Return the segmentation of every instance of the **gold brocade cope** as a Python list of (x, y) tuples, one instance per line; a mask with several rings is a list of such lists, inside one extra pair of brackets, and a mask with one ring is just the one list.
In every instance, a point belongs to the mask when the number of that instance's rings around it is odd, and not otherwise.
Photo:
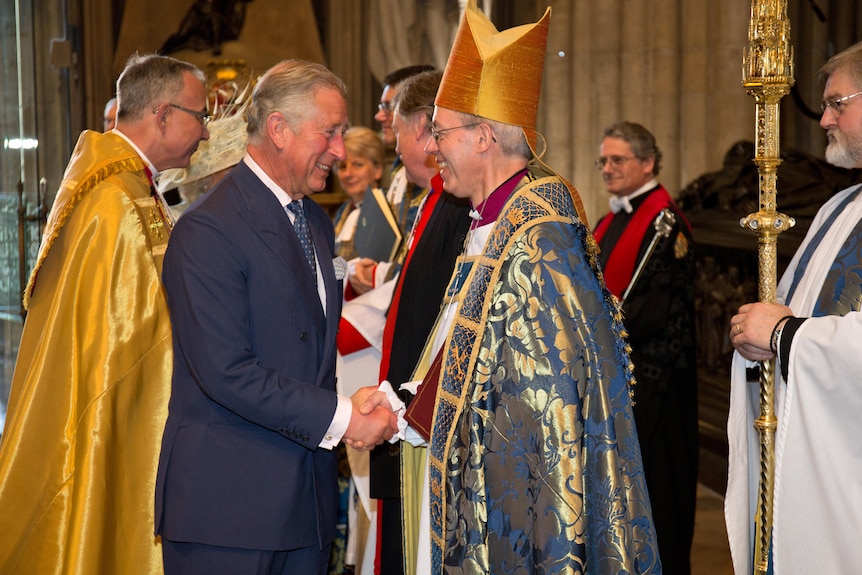
[(170, 230), (154, 200), (140, 160), (126, 141), (117, 135), (85, 132), (77, 145), (53, 209), (29, 288), (29, 308), (13, 378), (6, 427), (0, 446), (0, 507), (5, 518), (0, 553), (0, 571), (5, 575), (123, 573), (162, 573), (161, 547), (154, 535), (153, 517), (155, 477), (170, 390), (173, 353), (168, 308), (160, 280), (161, 265)]
[[(121, 137), (114, 134), (100, 134), (96, 132), (85, 131), (80, 136), (68, 165), (47, 221), (38, 257), (30, 276), (23, 300), (25, 309), (29, 309), (30, 296), (33, 290), (36, 277), (56, 238), (68, 218), (80, 200), (100, 182), (114, 174), (136, 172), (140, 178), (145, 178), (144, 163), (132, 147)], [(147, 187), (148, 196), (150, 191)]]
[(604, 574), (661, 572), (630, 399), (632, 372), (618, 306), (601, 279), (592, 236), (578, 217), (574, 192), (559, 177), (531, 172), (509, 199), (465, 283), (461, 303), (443, 348), (445, 355), (429, 448), (432, 557), (431, 573), (471, 573), (534, 572), (539, 565), (547, 572)]
[(475, 0), (470, 0), (465, 10), (435, 101), (437, 106), (522, 127), (533, 151), (537, 146), (536, 123), (546, 45), (550, 19), (550, 7), (536, 24), (524, 25), (498, 32), (494, 25), (475, 5)]

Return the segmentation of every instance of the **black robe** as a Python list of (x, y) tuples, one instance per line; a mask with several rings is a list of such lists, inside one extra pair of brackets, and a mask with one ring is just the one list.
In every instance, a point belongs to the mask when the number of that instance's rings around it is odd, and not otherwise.
[[(399, 277), (401, 293), (399, 306), (396, 315), (389, 367), (384, 378), (390, 381), (395, 389), (401, 384), (410, 380), (438, 314), (444, 294), (471, 222), (468, 213), (470, 208), (468, 200), (456, 198), (446, 192), (442, 193), (414, 250), (409, 264)], [(370, 494), (372, 498), (384, 500), (382, 513), (377, 517), (382, 526), (381, 575), (403, 574), (403, 554), (401, 532), (400, 445), (386, 443), (371, 451), (370, 468)], [(401, 392), (402, 397), (407, 403), (411, 398)]]
[[(623, 322), (629, 334), (636, 384), (634, 388), (634, 412), (664, 573), (687, 575), (691, 572), (689, 557), (694, 528), (698, 458), (697, 373), (696, 367), (694, 297), (695, 262), (690, 228), (674, 204), (677, 220), (669, 236), (660, 242), (623, 305)], [(633, 213), (621, 211), (615, 215), (599, 244), (601, 264), (604, 269), (613, 250), (628, 224), (649, 195), (660, 188), (631, 200)], [(636, 263), (641, 260), (654, 234), (651, 226), (641, 243)]]

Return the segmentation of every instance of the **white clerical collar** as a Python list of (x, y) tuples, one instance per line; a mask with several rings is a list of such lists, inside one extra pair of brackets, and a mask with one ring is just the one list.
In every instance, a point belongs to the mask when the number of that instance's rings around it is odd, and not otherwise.
[(622, 210), (630, 214), (633, 210), (631, 203), (632, 200), (650, 191), (658, 186), (657, 180), (654, 178), (627, 196), (621, 196), (611, 195), (609, 199), (609, 204), (611, 211), (615, 214)]
[(149, 168), (152, 181), (156, 181), (159, 174), (159, 172), (150, 160), (136, 144), (127, 136), (118, 129), (115, 128), (109, 132), (118, 135), (131, 145), (136, 152), (141, 158), (145, 165)]

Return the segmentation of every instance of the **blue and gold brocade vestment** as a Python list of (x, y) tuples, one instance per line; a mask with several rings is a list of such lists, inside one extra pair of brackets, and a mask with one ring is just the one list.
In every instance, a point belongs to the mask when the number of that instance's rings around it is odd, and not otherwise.
[(597, 261), (595, 242), (575, 206), (576, 193), (560, 178), (531, 170), (511, 196), (496, 221), (481, 255), (475, 259), (461, 291), (461, 304), (444, 345), (444, 360), (429, 449), (432, 573), (509, 573), (660, 574), (661, 570), (631, 404), (632, 370), (617, 302), (606, 288)]

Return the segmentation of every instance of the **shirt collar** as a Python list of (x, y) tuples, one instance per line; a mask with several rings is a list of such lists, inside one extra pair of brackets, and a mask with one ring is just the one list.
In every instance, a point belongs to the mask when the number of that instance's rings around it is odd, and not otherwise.
[(609, 199), (609, 204), (611, 211), (615, 214), (622, 210), (630, 214), (633, 210), (631, 203), (632, 200), (650, 191), (658, 186), (657, 180), (653, 178), (642, 186), (627, 196), (621, 196), (611, 195)]
[(276, 197), (280, 205), (285, 206), (294, 201), (255, 161), (250, 155), (246, 154), (243, 160), (251, 170)]
[(137, 145), (127, 136), (115, 127), (110, 133), (118, 135), (131, 145), (136, 152), (141, 158), (145, 165), (150, 170), (150, 177), (152, 181), (156, 180), (159, 174), (159, 172), (149, 159)]

